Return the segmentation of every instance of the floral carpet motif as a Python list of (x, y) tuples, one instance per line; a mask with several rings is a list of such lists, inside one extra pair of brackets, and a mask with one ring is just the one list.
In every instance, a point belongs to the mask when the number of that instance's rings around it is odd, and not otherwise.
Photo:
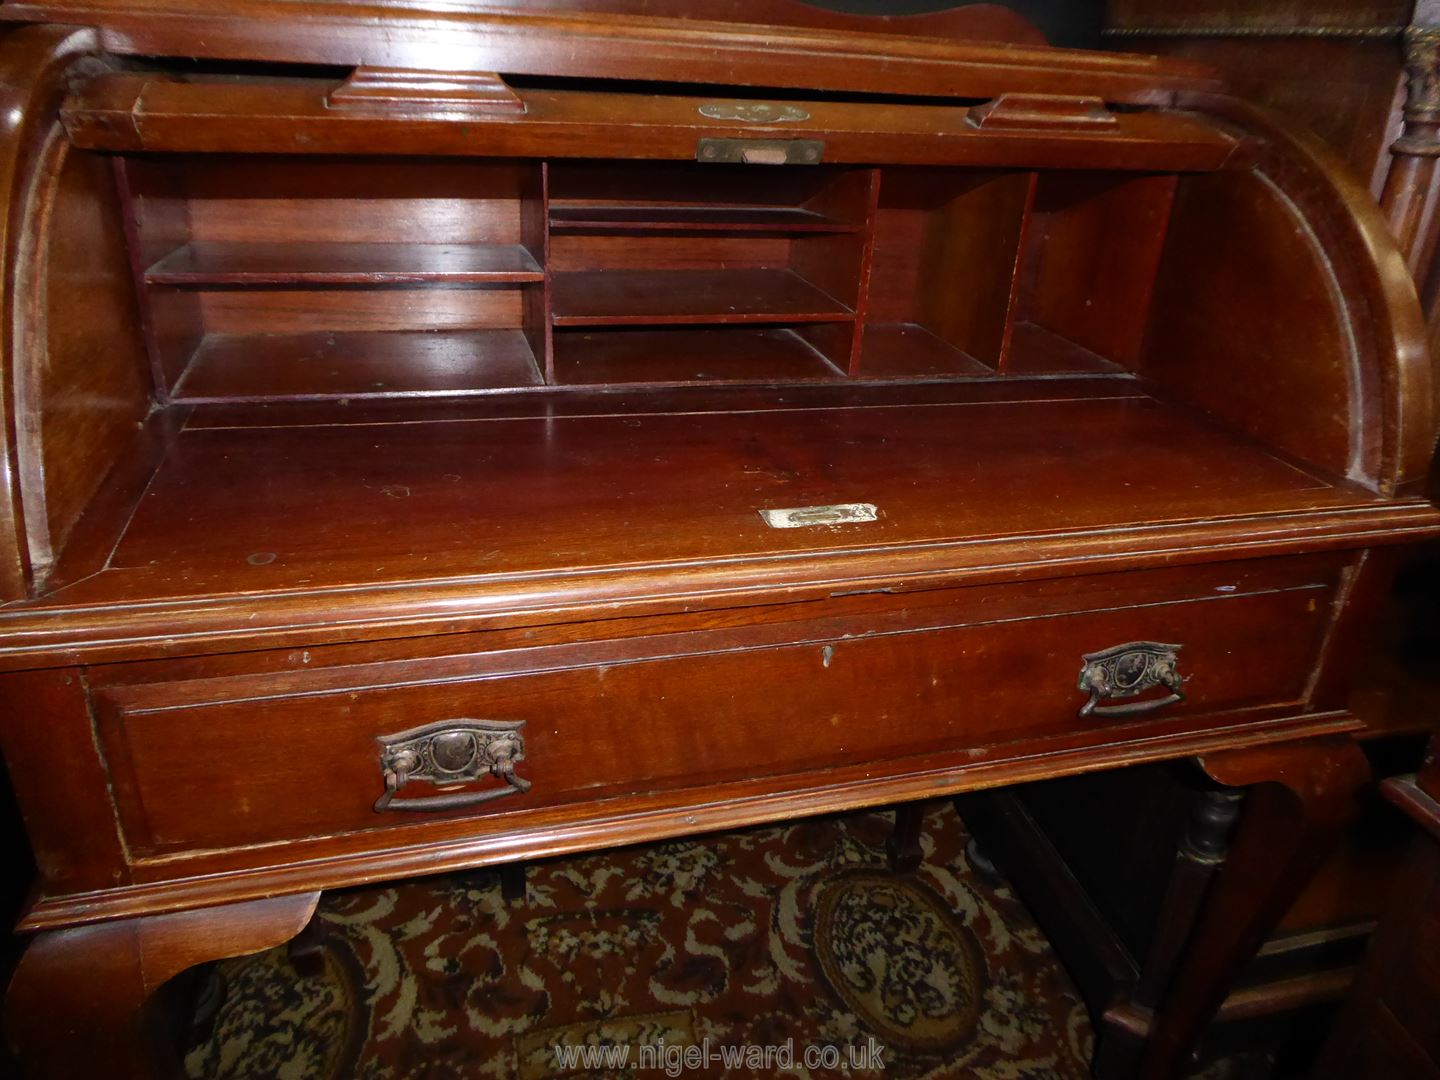
[[(224, 995), (209, 1031), (187, 1054), (187, 1072), (197, 1080), (301, 1080), (595, 1077), (669, 1075), (1033, 1079), (1086, 1077), (1092, 1035), (1083, 1006), (1050, 948), (1008, 888), (988, 885), (966, 865), (964, 828), (951, 806), (939, 802), (927, 815), (922, 869), (908, 876), (886, 870), (883, 845), (892, 821), (889, 813), (855, 813), (550, 861), (530, 866), (526, 899), (507, 903), (492, 872), (447, 876), (325, 895), (317, 919), (323, 964), (301, 976), (282, 948), (220, 965)], [(622, 1068), (618, 1058), (578, 1058), (580, 1051), (631, 1054)]]

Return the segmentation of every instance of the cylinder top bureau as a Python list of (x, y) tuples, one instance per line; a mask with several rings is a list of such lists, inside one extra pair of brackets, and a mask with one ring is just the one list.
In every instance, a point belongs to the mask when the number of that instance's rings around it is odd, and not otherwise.
[(40, 872), (19, 930), (31, 938), (6, 996), (5, 1036), (28, 1077), (164, 1075), (166, 1048), (155, 1023), (164, 984), (192, 966), (281, 944), (304, 928), (322, 890), (1150, 762), (1191, 759), (1218, 785), (1247, 793), (1228, 858), (1193, 922), (1178, 975), (1128, 1020), (1125, 1071), (1176, 1077), (1211, 1013), (1341, 826), (1366, 778), (1347, 693), (1399, 552), (1440, 532), (1422, 488), (1434, 441), (1433, 392), (1415, 288), (1370, 196), (1326, 151), (1188, 62), (1050, 48), (1019, 16), (987, 4), (910, 18), (836, 15), (789, 0), (228, 0), (0, 1), (0, 416), (0, 744)]

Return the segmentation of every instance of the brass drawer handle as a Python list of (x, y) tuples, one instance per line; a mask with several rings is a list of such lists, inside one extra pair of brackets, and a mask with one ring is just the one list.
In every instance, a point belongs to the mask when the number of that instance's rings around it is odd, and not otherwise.
[[(1084, 664), (1078, 678), (1078, 689), (1091, 695), (1078, 714), (1081, 719), (1096, 717), (1131, 717), (1143, 715), (1184, 700), (1183, 678), (1178, 671), (1178, 645), (1141, 641), (1116, 646), (1100, 652), (1083, 655)], [(1133, 698), (1155, 688), (1167, 688), (1171, 693), (1163, 697), (1114, 705), (1102, 705), (1105, 700)]]
[[(524, 759), (523, 721), (485, 721), (464, 719), (444, 721), (377, 739), (385, 791), (374, 804), (374, 811), (445, 811), (478, 805), (515, 793), (525, 793), (531, 789), (531, 782), (515, 774), (516, 764)], [(505, 785), (480, 792), (466, 792), (397, 800), (397, 793), (413, 780), (439, 785), (451, 785), (476, 781), (491, 774)]]

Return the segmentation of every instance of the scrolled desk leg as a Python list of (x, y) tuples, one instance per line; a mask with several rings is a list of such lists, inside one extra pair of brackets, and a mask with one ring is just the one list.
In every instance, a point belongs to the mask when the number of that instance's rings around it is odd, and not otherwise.
[(121, 1080), (148, 1080), (179, 1075), (179, 1062), (159, 1023), (156, 995), (168, 980), (199, 963), (257, 952), (283, 943), (306, 927), (320, 896), (310, 893), (47, 931), (38, 934), (25, 950), (9, 986), (4, 1013), (5, 1034), (27, 1080), (111, 1077)]
[(1140, 1076), (1146, 1080), (1169, 1080), (1186, 1074), (1190, 1058), (1205, 1028), (1223, 1001), (1235, 976), (1254, 956), (1356, 812), (1356, 796), (1369, 780), (1368, 763), (1356, 744), (1346, 737), (1274, 745), (1205, 755), (1198, 762), (1210, 777), (1225, 786), (1249, 789), (1230, 851), (1207, 893), (1172, 981), (1160, 996), (1142, 1058)]

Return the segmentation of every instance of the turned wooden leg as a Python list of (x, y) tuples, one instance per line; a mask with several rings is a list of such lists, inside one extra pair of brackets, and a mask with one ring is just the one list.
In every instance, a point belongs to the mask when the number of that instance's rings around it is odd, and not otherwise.
[(887, 858), (892, 873), (911, 873), (918, 869), (922, 860), (920, 841), (926, 805), (922, 800), (897, 806), (895, 810), (895, 826), (886, 841)]
[(1224, 787), (1196, 792), (1191, 799), (1185, 831), (1178, 846), (1152, 939), (1131, 992), (1105, 1010), (1098, 1035), (1093, 1073), (1100, 1080), (1133, 1076), (1138, 1068), (1161, 993), (1170, 984), (1193, 933), (1210, 884), (1227, 857), (1230, 838), (1240, 814), (1244, 789)]
[(1348, 737), (1219, 752), (1199, 759), (1207, 775), (1224, 786), (1248, 788), (1230, 852), (1207, 891), (1168, 986), (1161, 990), (1138, 1073), (1145, 1080), (1170, 1080), (1184, 1075), (1201, 1034), (1224, 999), (1236, 974), (1252, 959), (1356, 811), (1356, 796), (1369, 780), (1369, 769), (1363, 754)]
[(319, 892), (101, 923), (39, 933), (22, 955), (6, 996), (4, 1030), (27, 1080), (109, 1077), (138, 1080), (179, 1075), (179, 1063), (173, 1044), (165, 1039), (155, 999), (163, 984), (186, 969), (206, 961), (252, 953), (283, 943), (307, 925), (319, 899)]

